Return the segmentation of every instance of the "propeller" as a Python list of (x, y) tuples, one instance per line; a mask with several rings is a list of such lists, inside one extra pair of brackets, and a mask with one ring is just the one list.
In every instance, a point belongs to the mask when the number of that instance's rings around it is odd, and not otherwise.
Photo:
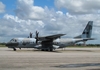
[(30, 32), (30, 36), (28, 37), (32, 38), (32, 34), (34, 34)]
[(38, 37), (39, 33), (40, 32), (36, 31), (36, 35), (35, 40), (36, 38), (36, 44), (38, 44)]

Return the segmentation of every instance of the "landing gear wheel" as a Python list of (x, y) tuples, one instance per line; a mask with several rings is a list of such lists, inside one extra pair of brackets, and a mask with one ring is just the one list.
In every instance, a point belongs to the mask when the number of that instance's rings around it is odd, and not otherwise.
[(22, 49), (20, 48), (19, 48), (20, 50)]
[(16, 48), (13, 48), (14, 51), (16, 51)]
[(47, 51), (49, 51), (49, 49), (44, 50)]
[(44, 51), (44, 49), (41, 49), (41, 51)]
[(53, 51), (53, 49), (50, 49), (50, 51)]

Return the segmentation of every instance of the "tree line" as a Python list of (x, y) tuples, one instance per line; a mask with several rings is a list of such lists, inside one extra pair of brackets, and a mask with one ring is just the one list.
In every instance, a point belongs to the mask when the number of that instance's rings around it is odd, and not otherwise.
[[(94, 47), (100, 47), (100, 44), (87, 44), (84, 46), (89, 46)], [(75, 45), (72, 46), (83, 46), (85, 45), (81, 44), (77, 44)], [(6, 45), (6, 43), (0, 43), (0, 45)]]

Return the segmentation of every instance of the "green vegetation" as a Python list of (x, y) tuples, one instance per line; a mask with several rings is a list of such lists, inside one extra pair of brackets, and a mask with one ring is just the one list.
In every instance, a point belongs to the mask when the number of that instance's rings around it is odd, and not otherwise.
[[(88, 44), (85, 46), (84, 46), (81, 44), (77, 44), (73, 46), (67, 46), (70, 47), (77, 47), (75, 48), (79, 47), (81, 48), (88, 47), (96, 47), (100, 48), (100, 44)], [(6, 47), (6, 43), (0, 43), (0, 47)]]
[(0, 47), (7, 47), (5, 45), (7, 44), (5, 43), (0, 43)]
[(100, 44), (88, 44), (85, 46), (81, 44), (77, 44), (74, 46), (71, 47), (82, 47), (80, 48), (89, 47), (100, 47)]

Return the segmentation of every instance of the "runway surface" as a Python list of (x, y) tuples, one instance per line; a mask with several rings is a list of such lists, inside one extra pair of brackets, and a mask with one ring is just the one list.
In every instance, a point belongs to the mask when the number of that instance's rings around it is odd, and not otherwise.
[(100, 48), (65, 48), (65, 50), (60, 49), (53, 52), (45, 52), (32, 49), (25, 49), (14, 51), (11, 49), (4, 47), (6, 48), (0, 48), (0, 70), (100, 70)]

